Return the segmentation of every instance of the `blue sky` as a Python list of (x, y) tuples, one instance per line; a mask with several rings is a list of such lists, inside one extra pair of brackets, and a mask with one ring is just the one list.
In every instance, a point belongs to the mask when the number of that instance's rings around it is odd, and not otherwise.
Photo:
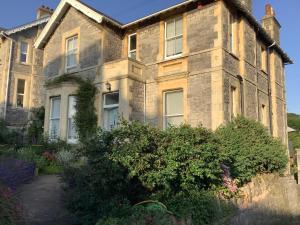
[[(298, 39), (300, 35), (300, 25), (297, 18), (299, 17), (300, 7), (300, 0), (253, 0), (254, 4), (254, 14), (259, 21), (264, 15), (264, 7), (266, 3), (271, 3), (276, 12), (277, 18), (282, 25), (281, 34), (281, 45), (294, 61), (295, 65), (286, 66), (287, 103), (287, 108), (288, 112), (292, 112), (300, 114), (300, 64), (297, 63), (300, 61), (300, 45)], [(123, 22), (128, 22), (157, 10), (164, 8), (182, 1), (183, 0), (130, 0), (126, 1), (122, 0), (83, 0), (84, 2), (109, 15)], [(41, 5), (46, 5), (53, 8), (59, 3), (59, 0), (9, 0), (2, 3), (0, 10), (0, 27), (10, 28), (33, 20), (35, 19), (36, 9)]]

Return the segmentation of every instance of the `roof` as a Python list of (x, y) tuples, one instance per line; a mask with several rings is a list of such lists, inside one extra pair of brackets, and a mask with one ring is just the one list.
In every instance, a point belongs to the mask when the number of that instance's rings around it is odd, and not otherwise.
[[(172, 10), (189, 5), (189, 4), (202, 1), (204, 0), (184, 0), (183, 2), (170, 7), (151, 14), (126, 24), (122, 24), (122, 23), (89, 6), (80, 1), (76, 0), (61, 0), (61, 1), (51, 17), (48, 23), (43, 30), (38, 38), (35, 43), (35, 48), (42, 48), (58, 25), (60, 20), (70, 7), (73, 7), (98, 23), (102, 23), (103, 20), (107, 21), (111, 23), (120, 29), (126, 29), (132, 26)], [(249, 21), (256, 29), (258, 34), (271, 46), (279, 52), (283, 59), (285, 63), (289, 64), (293, 63), (287, 54), (283, 50), (270, 36), (262, 26), (255, 18), (247, 8), (238, 0), (224, 0), (232, 5), (245, 15), (245, 16)]]
[(19, 26), (11, 29), (5, 30), (5, 34), (8, 35), (9, 35), (25, 30), (42, 24), (47, 23), (50, 18), (51, 17), (45, 17), (40, 19), (39, 19)]

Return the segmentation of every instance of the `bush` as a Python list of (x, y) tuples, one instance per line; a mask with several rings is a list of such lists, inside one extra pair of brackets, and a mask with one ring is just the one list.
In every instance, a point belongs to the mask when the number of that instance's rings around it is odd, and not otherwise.
[(87, 144), (85, 149), (89, 162), (87, 165), (72, 165), (65, 166), (62, 177), (68, 188), (66, 194), (68, 201), (67, 207), (79, 218), (79, 223), (85, 225), (96, 224), (98, 219), (118, 215), (126, 208), (130, 205), (145, 199), (147, 195), (147, 192), (136, 178), (130, 179), (128, 175), (128, 170), (118, 163), (110, 160), (109, 155), (113, 138), (112, 132), (100, 132), (98, 136)]
[(178, 128), (172, 127), (164, 131), (136, 122), (130, 123), (124, 122), (120, 127), (112, 132), (113, 137), (112, 152), (112, 159), (120, 163), (129, 170), (131, 176), (139, 178), (143, 185), (153, 192), (162, 190), (171, 194), (175, 194), (178, 192), (199, 189), (215, 188), (221, 184), (221, 175), (222, 171), (220, 166), (223, 160), (219, 146), (219, 142), (215, 137), (213, 133), (202, 127), (193, 128), (188, 125), (183, 125)]
[(2, 119), (0, 119), (0, 145), (8, 144), (16, 146), (19, 146), (23, 144), (24, 138), (23, 133), (19, 130), (12, 130), (8, 129), (4, 120)]
[(20, 222), (21, 214), (21, 208), (17, 201), (14, 198), (12, 193), (9, 189), (5, 187), (0, 184), (0, 224), (3, 225), (14, 225)]
[(27, 131), (27, 135), (30, 143), (33, 144), (37, 144), (42, 142), (43, 140), (43, 136), (44, 128), (43, 130), (44, 125), (45, 109), (44, 107), (39, 107), (41, 108), (35, 108), (31, 110), (31, 114), (29, 124)]
[(175, 212), (176, 217), (185, 222), (185, 224), (203, 225), (212, 224), (220, 224), (218, 222), (223, 220), (230, 215), (235, 211), (235, 207), (231, 204), (216, 197), (214, 193), (209, 191), (194, 190), (189, 192), (183, 192), (179, 193), (174, 196), (170, 197), (166, 204), (169, 208), (170, 211)]
[(238, 117), (226, 125), (219, 128), (216, 135), (219, 137), (226, 156), (226, 163), (231, 169), (231, 175), (235, 178), (239, 180), (242, 184), (251, 180), (251, 178), (260, 173), (283, 172), (286, 168), (287, 162), (286, 147), (281, 144), (279, 140), (276, 140), (270, 136), (267, 130), (259, 123), (242, 117)]

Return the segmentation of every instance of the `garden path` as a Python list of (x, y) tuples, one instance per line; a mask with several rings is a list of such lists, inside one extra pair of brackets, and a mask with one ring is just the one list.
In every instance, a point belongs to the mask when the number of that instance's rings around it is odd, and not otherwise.
[(58, 176), (52, 175), (46, 175), (37, 177), (29, 184), (27, 184), (20, 188), (18, 193), (18, 197), (23, 207), (24, 215), (24, 225), (71, 225), (72, 221), (70, 216), (64, 206), (64, 203), (62, 199), (63, 190)]

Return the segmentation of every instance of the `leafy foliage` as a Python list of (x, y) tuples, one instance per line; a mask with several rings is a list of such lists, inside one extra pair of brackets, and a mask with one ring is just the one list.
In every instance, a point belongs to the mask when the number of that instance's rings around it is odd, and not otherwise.
[(95, 98), (97, 91), (97, 90), (93, 83), (89, 81), (83, 81), (85, 82), (81, 82), (76, 94), (76, 113), (74, 118), (79, 137), (80, 141), (83, 142), (87, 141), (97, 130), (97, 116), (95, 106), (94, 107)]
[(18, 223), (16, 222), (20, 222), (21, 207), (19, 205), (15, 198), (14, 198), (12, 193), (10, 189), (7, 188), (0, 184), (0, 224), (3, 225), (14, 225)]
[(23, 136), (22, 132), (21, 132), (17, 130), (10, 130), (6, 125), (5, 121), (1, 119), (0, 120), (0, 144), (20, 145), (23, 143)]
[(42, 142), (43, 140), (43, 129), (44, 125), (45, 109), (44, 107), (39, 107), (41, 108), (35, 108), (31, 110), (31, 115), (28, 128), (27, 131), (27, 135), (30, 143), (33, 144), (37, 144)]
[(289, 140), (292, 144), (294, 148), (300, 148), (300, 115), (289, 113), (287, 119), (288, 117), (288, 126), (296, 130), (297, 131), (289, 133)]
[(117, 162), (120, 162), (124, 167), (128, 168), (131, 176), (137, 176), (141, 181), (149, 190), (154, 191), (164, 190), (174, 194), (181, 190), (188, 190), (213, 188), (221, 184), (220, 176), (222, 172), (220, 165), (222, 161), (222, 155), (219, 146), (218, 140), (214, 137), (213, 133), (201, 127), (192, 128), (188, 125), (183, 125), (178, 128), (172, 127), (164, 131), (136, 122), (131, 123), (123, 122), (122, 126), (113, 131), (114, 141), (112, 148), (112, 159)]
[(244, 183), (251, 180), (252, 177), (260, 173), (269, 173), (277, 171), (283, 172), (286, 168), (287, 162), (286, 148), (281, 144), (279, 140), (276, 140), (271, 137), (266, 129), (259, 123), (242, 117), (238, 117), (226, 125), (220, 128), (217, 132), (218, 137), (220, 138), (226, 159), (226, 163), (231, 169), (231, 175), (235, 178), (239, 179), (241, 183)]

